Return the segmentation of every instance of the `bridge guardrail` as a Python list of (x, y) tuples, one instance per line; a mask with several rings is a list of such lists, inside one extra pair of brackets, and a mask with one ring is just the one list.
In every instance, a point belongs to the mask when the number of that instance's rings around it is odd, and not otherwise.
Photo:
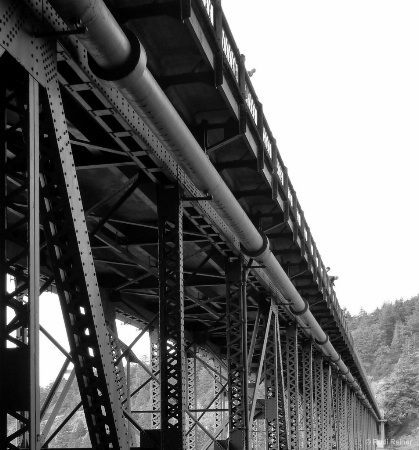
[(270, 129), (253, 86), (244, 65), (244, 58), (240, 52), (221, 8), (215, 7), (218, 0), (200, 0), (207, 14), (208, 19), (214, 29), (217, 22), (216, 14), (221, 14), (222, 32), (222, 49), (227, 67), (228, 67), (246, 106), (247, 112), (253, 123), (252, 124), (263, 144), (264, 152), (270, 167), (272, 175), (281, 187), (283, 200), (288, 202), (290, 212), (293, 221), (296, 225), (296, 233), (301, 242), (301, 247), (307, 255), (307, 262), (317, 280), (319, 288), (325, 297), (325, 300), (329, 306), (335, 319), (343, 328), (351, 346), (353, 347), (353, 340), (345, 320), (343, 312), (339, 305), (330, 279), (308, 225), (305, 220), (303, 211), (299, 203), (294, 189), (288, 177), (287, 170), (278, 151), (275, 140)]

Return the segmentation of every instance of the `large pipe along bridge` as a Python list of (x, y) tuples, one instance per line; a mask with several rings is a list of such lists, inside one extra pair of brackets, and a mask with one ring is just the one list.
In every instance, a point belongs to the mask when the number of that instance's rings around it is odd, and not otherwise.
[[(381, 416), (325, 267), (251, 81), (218, 0), (107, 1), (99, 0), (0, 0), (0, 115), (1, 180), (0, 257), (0, 449), (60, 448), (54, 443), (74, 416), (82, 416), (92, 449), (288, 449), (374, 449)], [(62, 353), (64, 364), (41, 403), (40, 393), (40, 333), (47, 337)], [(68, 340), (69, 352), (48, 331), (48, 323), (39, 323), (40, 294), (51, 290), (60, 304)], [(139, 359), (130, 343), (118, 338), (117, 319), (138, 328), (136, 340), (148, 334), (151, 346), (148, 360)], [(58, 414), (74, 378), (81, 401), (63, 416)], [(142, 398), (148, 409), (135, 410), (133, 400)], [(133, 372), (143, 374), (138, 385)]]

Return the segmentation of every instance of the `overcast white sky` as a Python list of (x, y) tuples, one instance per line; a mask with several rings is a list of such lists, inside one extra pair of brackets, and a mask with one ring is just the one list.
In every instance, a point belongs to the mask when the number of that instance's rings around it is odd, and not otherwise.
[[(325, 265), (331, 267), (330, 274), (339, 276), (336, 286), (339, 303), (356, 314), (361, 306), (369, 312), (386, 301), (410, 297), (419, 293), (419, 241), (417, 233), (419, 215), (416, 198), (418, 193), (419, 101), (419, 1), (355, 0), (348, 1), (332, 0), (223, 0), (223, 8), (241, 52), (247, 56), (247, 70), (257, 68), (252, 80), (272, 130)], [(59, 341), (66, 341), (57, 298), (50, 296), (41, 300), (41, 322)], [(54, 378), (64, 358), (42, 337), (41, 368), (54, 361), (55, 366), (41, 372), (42, 386)], [(135, 335), (125, 326), (120, 336), (128, 345)], [(147, 351), (148, 343), (145, 337), (142, 345), (135, 350), (139, 356)]]
[(418, 185), (419, 137), (419, 2), (407, 0), (257, 0), (223, 0), (222, 6), (241, 53), (245, 55), (247, 69), (256, 69), (252, 81), (269, 123), (325, 265), (331, 267), (330, 274), (340, 276), (335, 286), (340, 304), (356, 314), (362, 305), (369, 312), (386, 301), (410, 297), (419, 293)]

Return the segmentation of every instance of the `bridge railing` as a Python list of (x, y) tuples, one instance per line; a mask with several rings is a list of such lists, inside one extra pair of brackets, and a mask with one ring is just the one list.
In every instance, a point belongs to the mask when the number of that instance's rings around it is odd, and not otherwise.
[[(344, 317), (344, 314), (339, 305), (331, 281), (305, 218), (304, 213), (298, 201), (296, 193), (288, 177), (287, 170), (278, 151), (275, 141), (262, 108), (245, 67), (244, 58), (240, 52), (221, 8), (218, 0), (199, 0), (205, 9), (209, 21), (215, 30), (221, 22), (222, 50), (225, 63), (224, 68), (231, 72), (231, 77), (241, 95), (241, 101), (245, 106), (249, 120), (249, 124), (259, 139), (263, 148), (263, 158), (278, 186), (278, 193), (282, 198), (294, 224), (294, 236), (299, 239), (301, 248), (307, 256), (309, 266), (337, 323), (342, 327), (353, 348), (353, 341)], [(217, 13), (222, 16), (217, 18)]]

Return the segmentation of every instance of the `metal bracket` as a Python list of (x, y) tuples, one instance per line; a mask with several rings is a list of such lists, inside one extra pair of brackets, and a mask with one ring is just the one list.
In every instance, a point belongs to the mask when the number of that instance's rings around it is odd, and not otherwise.
[(76, 35), (82, 34), (86, 33), (87, 29), (88, 28), (83, 26), (81, 27), (76, 27), (76, 28), (72, 30), (52, 31), (48, 31), (34, 32), (32, 33), (33, 37), (38, 38), (42, 38), (49, 37), (58, 38), (63, 36)]
[(182, 201), (211, 201), (213, 200), (213, 196), (209, 194), (201, 197), (192, 197), (184, 196), (182, 197)]

